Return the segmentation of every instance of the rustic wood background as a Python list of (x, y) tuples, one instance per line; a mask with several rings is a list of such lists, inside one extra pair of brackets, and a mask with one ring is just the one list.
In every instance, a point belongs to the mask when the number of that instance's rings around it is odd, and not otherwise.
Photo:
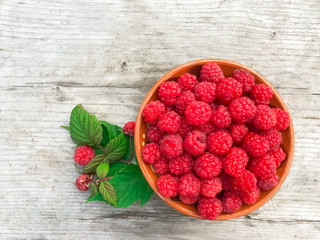
[[(202, 0), (183, 1), (83, 0), (74, 1), (62, 0), (0, 0), (0, 154), (1, 158), (0, 183), (0, 239), (78, 239), (82, 238), (103, 239), (314, 239), (320, 239), (320, 186), (319, 182), (320, 156), (320, 0), (287, 0), (283, 1), (265, 0), (258, 1)], [(288, 178), (274, 198), (258, 210), (247, 216), (223, 222), (201, 221), (184, 216), (167, 205), (155, 195), (142, 209), (136, 204), (126, 209), (111, 208), (99, 202), (83, 204), (89, 193), (79, 192), (73, 184), (78, 175), (73, 164), (74, 145), (67, 131), (58, 126), (68, 124), (71, 109), (80, 102), (99, 118), (121, 125), (128, 120), (134, 120), (145, 95), (155, 82), (170, 69), (183, 63), (200, 58), (222, 58), (237, 61), (254, 68), (269, 80), (281, 94), (290, 110), (294, 123), (296, 142), (294, 161)]]

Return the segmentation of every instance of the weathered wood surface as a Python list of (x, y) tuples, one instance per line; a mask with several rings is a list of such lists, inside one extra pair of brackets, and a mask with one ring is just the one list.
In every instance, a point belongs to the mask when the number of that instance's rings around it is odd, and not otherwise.
[[(1, 0), (0, 5), (0, 152), (1, 159), (0, 194), (0, 239), (76, 239), (82, 237), (97, 239), (211, 239), (320, 239), (320, 196), (319, 192), (320, 146), (320, 0), (266, 1), (204, 1), (200, 0), (186, 1), (142, 1), (108, 0), (79, 1), (57, 0), (48, 1), (30, 0)], [(187, 217), (169, 207), (156, 196), (144, 207), (140, 208), (137, 204), (127, 209), (110, 208), (99, 202), (84, 204), (87, 194), (76, 190), (74, 183), (77, 176), (72, 158), (74, 148), (67, 131), (58, 127), (67, 124), (71, 109), (78, 103), (83, 103), (86, 108), (100, 118), (120, 125), (129, 120), (134, 120), (144, 96), (155, 82), (170, 69), (188, 61), (202, 58), (222, 58), (237, 61), (254, 68), (268, 79), (281, 94), (290, 110), (294, 123), (296, 142), (294, 161), (289, 176), (281, 189), (272, 200), (250, 215), (233, 220), (222, 222), (201, 221)]]

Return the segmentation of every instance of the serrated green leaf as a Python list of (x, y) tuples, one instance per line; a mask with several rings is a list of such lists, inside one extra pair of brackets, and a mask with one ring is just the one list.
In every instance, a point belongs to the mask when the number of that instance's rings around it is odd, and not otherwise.
[(116, 194), (113, 187), (109, 182), (104, 181), (100, 183), (99, 190), (105, 200), (111, 204), (115, 206), (117, 206), (117, 201)]
[(92, 196), (89, 197), (85, 203), (86, 203), (94, 201), (101, 201), (106, 203), (107, 204), (111, 204), (107, 202), (103, 197), (99, 191), (96, 195)]
[(103, 162), (106, 157), (106, 154), (101, 154), (96, 156), (86, 165), (86, 166), (84, 170), (83, 169), (82, 173), (89, 173), (94, 174), (96, 172), (96, 168), (100, 165), (99, 164)]
[(117, 174), (119, 172), (125, 167), (127, 166), (127, 164), (119, 161), (117, 161), (111, 164), (110, 165), (109, 171), (107, 175), (105, 176), (108, 177), (113, 176)]
[(126, 136), (127, 138), (129, 143), (128, 146), (126, 155), (122, 158), (127, 161), (127, 160), (131, 160), (132, 158), (135, 154), (134, 139), (134, 138), (127, 135)]
[(128, 140), (125, 134), (123, 133), (122, 133), (110, 141), (107, 145), (105, 149), (105, 151), (107, 155), (103, 162), (106, 162), (110, 163), (112, 162), (120, 159), (126, 155), (128, 147)]
[(90, 194), (91, 192), (90, 198), (92, 195), (92, 197), (96, 195), (98, 193), (98, 189), (96, 185), (96, 183), (95, 185), (92, 181), (89, 185), (90, 189)]
[(107, 174), (109, 170), (109, 164), (107, 163), (102, 163), (97, 167), (96, 172), (99, 178), (104, 178)]
[(62, 128), (66, 128), (64, 129), (70, 130), (70, 126), (60, 126)]
[(100, 122), (103, 126), (107, 128), (109, 138), (109, 142), (110, 141), (116, 137), (122, 132), (122, 128), (116, 125), (111, 124), (105, 121), (100, 121)]
[(99, 144), (100, 144), (102, 137), (102, 128), (100, 123), (97, 118), (93, 115), (90, 115), (81, 105), (77, 105), (72, 111), (70, 119), (70, 134), (73, 141), (80, 145), (84, 145), (95, 146)]

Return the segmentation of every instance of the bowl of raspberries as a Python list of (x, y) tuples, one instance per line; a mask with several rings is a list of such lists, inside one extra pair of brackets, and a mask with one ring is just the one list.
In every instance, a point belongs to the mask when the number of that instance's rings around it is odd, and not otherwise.
[(241, 64), (232, 61), (217, 59), (204, 59), (190, 62), (182, 65), (170, 71), (159, 80), (148, 93), (142, 104), (137, 118), (135, 130), (135, 148), (138, 162), (146, 179), (155, 192), (167, 203), (177, 210), (189, 216), (202, 219), (213, 220), (225, 220), (245, 215), (255, 210), (271, 199), (274, 194), (278, 191), (288, 174), (292, 161), (294, 149), (294, 135), (292, 122), (287, 107), (280, 96), (267, 80), (255, 71)]

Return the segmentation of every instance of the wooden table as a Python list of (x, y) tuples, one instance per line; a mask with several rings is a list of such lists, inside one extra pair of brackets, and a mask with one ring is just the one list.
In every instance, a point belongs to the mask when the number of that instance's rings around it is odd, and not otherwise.
[[(1, 0), (0, 5), (0, 151), (1, 160), (0, 193), (0, 239), (79, 239), (83, 238), (102, 239), (291, 239), (320, 239), (320, 186), (319, 182), (320, 154), (320, 4), (320, 0), (266, 1), (177, 1), (173, 0), (157, 1), (101, 0), (83, 1), (53, 0), (49, 1), (31, 0)], [(78, 192), (73, 183), (78, 176), (73, 161), (74, 144), (66, 131), (58, 126), (68, 124), (71, 109), (80, 102), (99, 118), (120, 125), (129, 120), (134, 120), (145, 95), (157, 80), (169, 70), (183, 63), (200, 58), (223, 58), (240, 62), (255, 69), (268, 79), (283, 97), (293, 118), (296, 140), (294, 161), (288, 178), (278, 193), (266, 204), (258, 210), (244, 217), (224, 222), (201, 221), (184, 216), (167, 205), (155, 195), (142, 209), (136, 204), (126, 209), (111, 208), (100, 202), (83, 204), (89, 193)]]

